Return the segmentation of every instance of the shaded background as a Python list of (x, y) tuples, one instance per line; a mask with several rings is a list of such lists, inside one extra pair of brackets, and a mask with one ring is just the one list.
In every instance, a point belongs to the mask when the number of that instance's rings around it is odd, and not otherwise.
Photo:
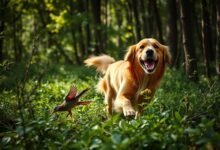
[(35, 48), (34, 55), (39, 63), (45, 61), (52, 63), (82, 64), (83, 60), (91, 54), (96, 54), (106, 53), (118, 58), (122, 58), (128, 46), (136, 43), (143, 38), (150, 37), (156, 38), (162, 43), (169, 46), (172, 53), (173, 59), (172, 67), (185, 70), (186, 77), (196, 81), (198, 74), (203, 74), (209, 77), (219, 74), (219, 19), (219, 0), (169, 0), (165, 1), (161, 0), (92, 0), (18, 0), (0, 0), (0, 61), (21, 62), (25, 62), (32, 54)]

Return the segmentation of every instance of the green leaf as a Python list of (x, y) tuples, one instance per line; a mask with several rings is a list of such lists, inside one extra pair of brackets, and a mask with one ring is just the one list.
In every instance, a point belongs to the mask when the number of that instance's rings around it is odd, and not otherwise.
[(122, 137), (122, 135), (118, 133), (113, 133), (111, 138), (113, 143), (116, 144), (117, 144), (121, 143)]
[(183, 120), (182, 119), (181, 114), (180, 116), (179, 112), (176, 111), (174, 115), (175, 115), (175, 118), (179, 121)]

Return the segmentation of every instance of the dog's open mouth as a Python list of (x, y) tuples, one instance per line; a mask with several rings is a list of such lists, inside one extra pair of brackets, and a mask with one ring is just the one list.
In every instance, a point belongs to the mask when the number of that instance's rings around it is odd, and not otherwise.
[(155, 69), (157, 65), (157, 61), (153, 59), (148, 59), (146, 60), (141, 60), (141, 64), (143, 68), (144, 68), (147, 73), (152, 73)]

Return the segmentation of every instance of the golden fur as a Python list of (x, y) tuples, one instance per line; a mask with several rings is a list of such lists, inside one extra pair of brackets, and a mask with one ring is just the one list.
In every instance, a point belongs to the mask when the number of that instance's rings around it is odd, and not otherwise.
[(168, 47), (159, 43), (157, 40), (151, 38), (147, 39), (144, 39), (134, 45), (130, 46), (124, 58), (124, 60), (116, 61), (110, 56), (104, 55), (89, 58), (84, 61), (87, 66), (96, 66), (97, 70), (102, 72), (105, 75), (100, 80), (97, 86), (100, 91), (105, 95), (105, 102), (107, 105), (107, 110), (109, 114), (112, 114), (113, 110), (117, 112), (122, 111), (125, 116), (136, 116), (140, 115), (142, 103), (149, 101), (144, 95), (146, 95), (142, 93), (146, 93), (149, 97), (153, 96), (158, 85), (163, 76), (165, 69), (167, 63), (171, 64), (171, 56)]

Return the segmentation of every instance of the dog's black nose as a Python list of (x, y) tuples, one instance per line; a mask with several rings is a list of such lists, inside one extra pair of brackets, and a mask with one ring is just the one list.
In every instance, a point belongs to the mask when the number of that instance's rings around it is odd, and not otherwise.
[(147, 56), (151, 57), (152, 56), (153, 56), (154, 51), (152, 49), (148, 49), (146, 52)]

